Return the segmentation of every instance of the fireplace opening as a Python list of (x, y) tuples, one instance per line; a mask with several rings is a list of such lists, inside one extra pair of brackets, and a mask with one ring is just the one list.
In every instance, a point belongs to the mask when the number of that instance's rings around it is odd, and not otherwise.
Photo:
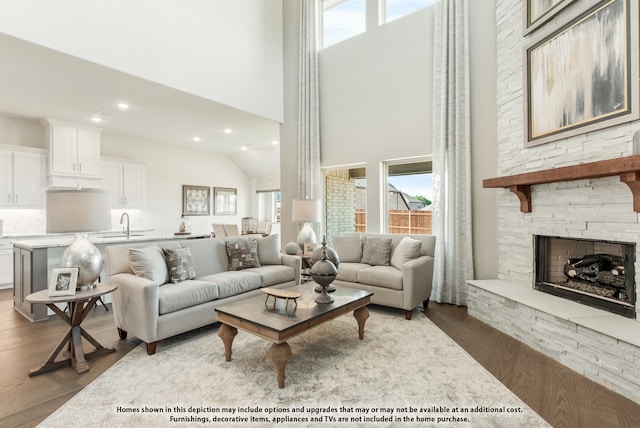
[(535, 288), (540, 291), (631, 318), (635, 318), (635, 243), (555, 237), (540, 235), (534, 235), (535, 269)]

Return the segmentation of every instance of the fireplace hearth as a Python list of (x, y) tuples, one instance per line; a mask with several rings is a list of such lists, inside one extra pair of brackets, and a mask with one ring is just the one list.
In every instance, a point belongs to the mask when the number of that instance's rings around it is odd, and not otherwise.
[(535, 235), (534, 240), (535, 286), (537, 290), (631, 318), (636, 318), (635, 303), (635, 244), (623, 242), (581, 239)]

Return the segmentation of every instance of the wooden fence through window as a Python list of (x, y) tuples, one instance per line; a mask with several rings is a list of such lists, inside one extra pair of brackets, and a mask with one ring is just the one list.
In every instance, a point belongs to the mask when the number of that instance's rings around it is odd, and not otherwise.
[[(389, 233), (400, 234), (432, 234), (432, 211), (402, 210), (389, 210)], [(356, 210), (356, 232), (366, 232), (366, 210)]]

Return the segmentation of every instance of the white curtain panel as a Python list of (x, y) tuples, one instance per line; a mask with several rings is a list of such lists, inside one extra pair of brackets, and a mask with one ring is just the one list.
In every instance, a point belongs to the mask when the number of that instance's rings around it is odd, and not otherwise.
[(472, 244), (471, 176), (469, 61), (469, 43), (468, 0), (440, 0), (435, 6), (433, 93), (434, 134), (433, 153), (434, 205), (434, 233), (436, 237), (434, 276), (434, 286), (431, 299), (438, 302), (460, 305), (467, 305), (467, 291), (466, 280), (474, 278)]
[(300, 4), (299, 80), (298, 133), (298, 198), (303, 199), (322, 199), (322, 176), (320, 166), (319, 104), (318, 87), (318, 76), (316, 31), (318, 0), (302, 0)]

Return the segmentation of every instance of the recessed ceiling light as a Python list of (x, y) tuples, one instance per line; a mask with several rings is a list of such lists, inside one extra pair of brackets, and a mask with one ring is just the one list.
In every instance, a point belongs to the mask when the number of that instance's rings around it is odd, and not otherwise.
[(248, 148), (246, 146), (242, 146), (241, 149), (242, 151), (246, 151)]
[(99, 117), (94, 116), (94, 117), (91, 118), (92, 121), (98, 123), (102, 121), (103, 120)]
[(273, 145), (277, 145), (280, 143), (276, 140), (273, 140), (272, 143)]
[(202, 139), (198, 136), (194, 136), (196, 137), (193, 137), (193, 141), (198, 142)]
[(129, 105), (126, 103), (122, 102), (117, 104), (120, 109), (125, 110), (129, 108)]
[(229, 128), (225, 128), (224, 131), (224, 133), (228, 134), (232, 133), (232, 130)]

